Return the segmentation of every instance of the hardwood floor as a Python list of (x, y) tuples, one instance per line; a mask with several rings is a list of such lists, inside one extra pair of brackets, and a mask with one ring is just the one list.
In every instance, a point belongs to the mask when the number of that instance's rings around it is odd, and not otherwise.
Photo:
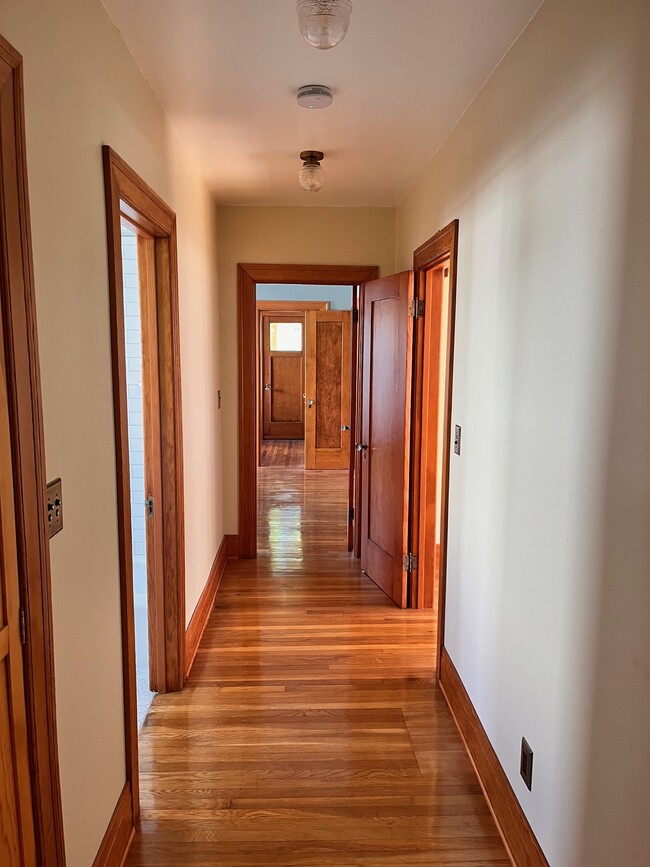
[(304, 458), (305, 454), (304, 445), (304, 440), (294, 440), (288, 439), (276, 440), (263, 440), (261, 444), (260, 453), (261, 467), (285, 467), (304, 468)]
[(322, 865), (509, 865), (509, 861), (444, 700), (434, 683), (434, 618), (428, 611), (401, 611), (364, 575), (345, 549), (346, 472), (314, 472), (269, 468), (260, 472), (260, 555), (257, 561), (230, 561), (185, 691), (156, 697), (140, 740), (142, 817), (127, 863), (131, 867), (172, 867), (268, 865), (315, 867)]

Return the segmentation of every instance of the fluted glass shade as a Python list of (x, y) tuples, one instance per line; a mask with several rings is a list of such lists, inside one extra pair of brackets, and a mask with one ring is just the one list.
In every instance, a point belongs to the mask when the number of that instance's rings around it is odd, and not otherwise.
[(318, 192), (323, 184), (325, 173), (320, 164), (309, 164), (307, 163), (300, 167), (298, 175), (301, 188), (308, 192)]
[(333, 48), (343, 40), (348, 31), (352, 9), (352, 0), (297, 0), (296, 6), (297, 10), (300, 30), (305, 40), (315, 47), (323, 50)]

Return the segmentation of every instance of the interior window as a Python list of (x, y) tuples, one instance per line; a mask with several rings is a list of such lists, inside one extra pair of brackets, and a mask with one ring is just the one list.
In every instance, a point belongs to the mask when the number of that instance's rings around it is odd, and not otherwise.
[(302, 332), (303, 328), (303, 324), (299, 322), (270, 322), (270, 352), (302, 352), (303, 340)]

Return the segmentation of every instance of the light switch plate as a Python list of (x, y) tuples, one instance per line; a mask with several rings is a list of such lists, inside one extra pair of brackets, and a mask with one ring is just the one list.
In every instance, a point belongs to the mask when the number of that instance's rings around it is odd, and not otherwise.
[(455, 425), (454, 442), (454, 451), (457, 455), (461, 454), (461, 425)]
[(63, 513), (62, 484), (61, 479), (58, 478), (47, 484), (46, 493), (46, 517), (48, 529), (48, 536), (51, 538), (63, 529)]

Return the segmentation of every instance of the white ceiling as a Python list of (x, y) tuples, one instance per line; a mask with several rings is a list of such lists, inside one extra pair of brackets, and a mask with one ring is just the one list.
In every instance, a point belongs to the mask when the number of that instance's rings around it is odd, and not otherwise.
[[(301, 204), (339, 206), (396, 206), (538, 8), (542, 0), (354, 0), (349, 36), (336, 48), (322, 52), (308, 45), (299, 34), (294, 0), (102, 0), (109, 13), (179, 133), (198, 160), (219, 202), (231, 204)], [(297, 184), (298, 153), (305, 148), (325, 151), (326, 182), (318, 194), (304, 193)], [(310, 111), (297, 107), (294, 94), (299, 86), (316, 83), (334, 87), (335, 103), (330, 109)]]

